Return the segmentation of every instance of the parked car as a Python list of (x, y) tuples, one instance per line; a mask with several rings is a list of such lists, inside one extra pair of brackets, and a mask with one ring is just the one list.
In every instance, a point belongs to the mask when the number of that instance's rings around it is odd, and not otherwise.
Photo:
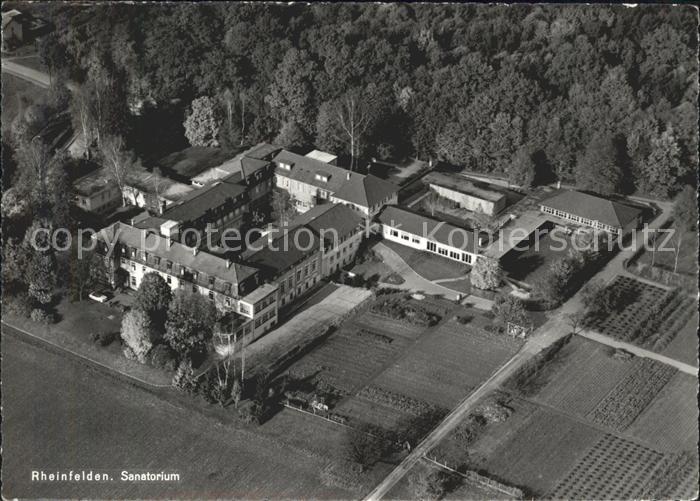
[(92, 292), (89, 294), (89, 298), (100, 303), (105, 303), (108, 299), (107, 295), (103, 293), (95, 291), (96, 292)]

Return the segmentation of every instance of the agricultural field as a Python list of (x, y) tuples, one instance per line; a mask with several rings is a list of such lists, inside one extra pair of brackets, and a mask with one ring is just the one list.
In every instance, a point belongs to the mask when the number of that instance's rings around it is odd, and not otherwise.
[(695, 450), (698, 440), (697, 379), (687, 374), (678, 372), (632, 424), (627, 430), (627, 434), (657, 450), (669, 452), (675, 452), (685, 450)]
[(676, 290), (668, 290), (624, 276), (618, 276), (608, 287), (616, 289), (623, 299), (621, 307), (600, 318), (594, 319), (588, 323), (590, 328), (619, 340), (633, 343), (644, 348), (660, 352), (670, 344), (696, 310), (695, 300)]
[(619, 431), (625, 430), (656, 396), (677, 372), (675, 368), (647, 358), (635, 361), (635, 366), (596, 406), (587, 416), (594, 423)]
[(317, 382), (322, 381), (338, 389), (345, 394), (356, 392), (389, 364), (392, 359), (418, 337), (424, 329), (411, 325), (406, 326), (371, 313), (364, 312), (347, 321), (321, 345), (290, 367), (289, 374), (297, 378), (312, 378)]
[(551, 490), (574, 464), (584, 455), (590, 446), (598, 440), (602, 433), (598, 430), (562, 414), (542, 408), (532, 413), (518, 430), (500, 444), (486, 459), (481, 468), (508, 484), (523, 488), (534, 495), (543, 495)]
[(520, 346), (520, 342), (505, 336), (490, 333), (480, 328), (453, 320), (449, 320), (420, 338), (400, 360), (374, 380), (373, 384), (386, 390), (407, 395), (412, 398), (450, 409), (485, 380), (516, 353)]
[(539, 373), (541, 387), (536, 395), (535, 400), (579, 417), (586, 416), (632, 370), (637, 362), (615, 358), (610, 347), (579, 337), (573, 337), (571, 341), (559, 351), (554, 359), (549, 362)]
[(549, 493), (551, 497), (561, 499), (638, 499), (643, 497), (646, 482), (663, 460), (663, 454), (635, 443), (613, 435), (606, 434), (598, 439), (588, 451)]
[[(698, 321), (698, 314), (696, 310), (690, 318), (673, 339), (661, 352), (664, 355), (694, 366), (698, 367), (698, 339), (697, 335)], [(694, 304), (692, 308), (697, 308)]]
[[(169, 399), (124, 383), (99, 371), (89, 369), (81, 362), (23, 342), (11, 336), (2, 336), (3, 378), (3, 498), (119, 498), (191, 497), (206, 498), (317, 498), (343, 499), (357, 497), (357, 493), (320, 484), (319, 473), (326, 463), (296, 449), (253, 431), (223, 425)], [(115, 481), (103, 483), (70, 482), (66, 483), (31, 483), (30, 468), (48, 471), (88, 470), (115, 475)], [(121, 470), (180, 473), (180, 482), (142, 483), (118, 482)]]

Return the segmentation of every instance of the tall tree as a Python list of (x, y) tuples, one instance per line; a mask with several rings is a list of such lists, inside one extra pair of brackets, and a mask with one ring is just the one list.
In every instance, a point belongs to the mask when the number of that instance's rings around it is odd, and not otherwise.
[(499, 264), (496, 259), (483, 257), (477, 259), (472, 268), (470, 275), (470, 280), (472, 285), (477, 288), (487, 290), (493, 290), (500, 286), (502, 272)]
[(122, 136), (108, 136), (103, 139), (101, 146), (101, 151), (107, 174), (117, 185), (120, 191), (123, 205), (127, 204), (123, 193), (130, 173), (138, 167), (138, 162), (133, 152), (126, 149)]
[(170, 287), (162, 277), (161, 275), (155, 272), (151, 272), (144, 275), (135, 296), (135, 305), (147, 314), (154, 334), (161, 337), (164, 332), (167, 313), (170, 302), (172, 299), (172, 292)]
[(219, 139), (219, 135), (222, 123), (222, 119), (219, 108), (213, 99), (207, 96), (203, 96), (193, 100), (188, 114), (184, 122), (185, 135), (192, 146), (216, 147), (220, 146)]
[(585, 152), (580, 159), (577, 166), (577, 181), (581, 188), (605, 195), (616, 193), (619, 189), (622, 178), (621, 170), (618, 164), (616, 149), (609, 135), (596, 134), (586, 148)]
[(168, 310), (168, 314), (164, 339), (174, 351), (178, 353), (182, 359), (190, 359), (202, 355), (206, 350), (206, 343), (211, 339), (216, 319), (216, 310), (212, 302), (200, 294), (190, 292), (184, 289), (177, 289), (174, 294)]
[(128, 349), (133, 353), (134, 357), (142, 363), (146, 362), (146, 356), (153, 346), (151, 331), (151, 326), (148, 314), (144, 311), (138, 308), (134, 308), (126, 313), (123, 318), (121, 328), (121, 338)]
[(663, 197), (669, 196), (677, 186), (681, 172), (680, 151), (676, 141), (672, 126), (668, 125), (666, 129), (659, 135), (653, 138), (651, 142), (651, 151), (643, 167), (643, 178), (646, 191), (655, 195)]

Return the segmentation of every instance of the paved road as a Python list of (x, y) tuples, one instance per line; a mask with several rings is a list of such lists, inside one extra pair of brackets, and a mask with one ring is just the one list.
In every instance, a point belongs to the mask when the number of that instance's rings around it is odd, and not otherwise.
[[(2, 71), (23, 79), (43, 88), (48, 88), (50, 85), (50, 78), (48, 74), (39, 70), (25, 66), (15, 60), (11, 60), (3, 59), (1, 65)], [(74, 83), (70, 82), (66, 84), (70, 91), (75, 91), (77, 87)]]
[[(544, 324), (533, 333), (521, 350), (510, 361), (474, 392), (457, 405), (438, 426), (364, 499), (369, 500), (378, 500), (385, 496), (393, 487), (421, 458), (427, 452), (459, 424), (462, 419), (467, 416), (479, 399), (496, 389), (519, 367), (537, 353), (563, 337), (572, 330), (566, 317), (572, 313), (584, 310), (580, 291), (558, 308)], [(591, 279), (599, 279), (607, 283), (619, 274), (624, 273), (623, 262), (634, 254), (634, 249), (622, 250), (612, 259)], [(671, 216), (672, 203), (657, 203), (663, 210), (649, 226), (651, 228), (659, 228)], [(675, 368), (686, 364), (673, 360)], [(653, 353), (655, 359), (666, 358)], [(639, 231), (637, 237), (641, 238), (641, 231)], [(612, 340), (606, 339), (608, 345)]]

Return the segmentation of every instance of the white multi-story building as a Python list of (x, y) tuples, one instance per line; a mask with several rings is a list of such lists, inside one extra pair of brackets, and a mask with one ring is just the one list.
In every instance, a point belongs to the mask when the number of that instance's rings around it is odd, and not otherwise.
[(144, 230), (122, 223), (115, 223), (92, 236), (100, 242), (96, 249), (104, 255), (111, 273), (109, 279), (113, 286), (124, 286), (137, 290), (144, 276), (149, 273), (158, 273), (172, 289), (185, 288), (209, 298), (221, 312), (233, 312), (240, 316), (240, 325), (256, 338), (271, 329), (277, 323), (277, 286), (263, 283), (260, 271), (252, 267), (231, 261), (185, 245), (150, 230)]

